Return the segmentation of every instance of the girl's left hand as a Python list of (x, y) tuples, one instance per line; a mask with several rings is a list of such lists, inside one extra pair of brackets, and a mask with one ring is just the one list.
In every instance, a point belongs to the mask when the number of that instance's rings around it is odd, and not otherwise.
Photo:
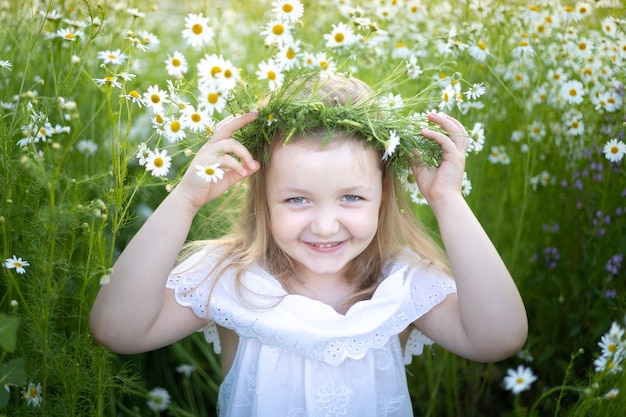
[(439, 167), (428, 167), (424, 164), (416, 151), (418, 162), (411, 167), (416, 179), (420, 191), (431, 207), (435, 206), (443, 200), (451, 196), (460, 195), (465, 166), (465, 158), (469, 143), (469, 135), (461, 123), (451, 116), (433, 113), (428, 115), (430, 121), (440, 125), (448, 134), (441, 133), (430, 129), (423, 129), (421, 133), (424, 137), (432, 139), (441, 145), (443, 150), (443, 158)]

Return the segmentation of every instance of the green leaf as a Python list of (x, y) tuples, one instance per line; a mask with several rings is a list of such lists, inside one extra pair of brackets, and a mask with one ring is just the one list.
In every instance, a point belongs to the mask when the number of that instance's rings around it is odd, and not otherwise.
[[(24, 358), (17, 358), (9, 361), (0, 365), (0, 391), (4, 391), (4, 386), (8, 384), (19, 386), (26, 385), (27, 377), (24, 366)], [(2, 406), (0, 400), (0, 409)]]
[(4, 314), (0, 314), (0, 347), (11, 352), (15, 350), (17, 339), (17, 334), (20, 318), (8, 316)]

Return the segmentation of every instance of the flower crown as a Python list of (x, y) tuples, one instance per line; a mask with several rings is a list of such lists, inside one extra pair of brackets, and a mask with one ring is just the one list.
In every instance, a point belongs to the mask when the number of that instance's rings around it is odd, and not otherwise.
[[(381, 152), (383, 161), (391, 166), (393, 173), (404, 176), (411, 163), (417, 159), (414, 151), (418, 152), (425, 164), (429, 166), (439, 166), (443, 153), (441, 147), (435, 142), (422, 136), (420, 132), (423, 128), (437, 129), (438, 125), (430, 124), (425, 113), (412, 112), (408, 102), (399, 106), (393, 105), (375, 94), (371, 97), (342, 103), (330, 93), (317, 93), (314, 88), (310, 94), (304, 95), (300, 93), (306, 85), (324, 83), (324, 79), (317, 81), (312, 77), (320, 78), (319, 73), (301, 73), (290, 82), (285, 82), (282, 88), (272, 92), (258, 108), (259, 115), (257, 120), (235, 133), (234, 137), (243, 144), (254, 155), (266, 157), (267, 146), (278, 134), (286, 144), (294, 137), (306, 135), (320, 128), (327, 132), (323, 137), (322, 141), (330, 141), (336, 131), (367, 141), (368, 145)], [(254, 107), (242, 103), (241, 93), (232, 98), (242, 109)]]

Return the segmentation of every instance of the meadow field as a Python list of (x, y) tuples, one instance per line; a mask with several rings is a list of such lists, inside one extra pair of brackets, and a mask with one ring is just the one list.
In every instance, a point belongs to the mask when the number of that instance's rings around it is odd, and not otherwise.
[[(626, 415), (626, 260), (626, 113), (623, 100), (626, 77), (626, 5), (620, 0), (455, 1), (405, 0), (289, 0), (168, 2), (157, 0), (0, 0), (0, 351), (0, 416), (213, 416), (221, 375), (219, 359), (199, 332), (169, 347), (138, 355), (115, 355), (94, 342), (87, 317), (99, 287), (106, 284), (117, 255), (179, 178), (220, 118), (252, 109), (255, 102), (295, 77), (304, 68), (325, 74), (348, 73), (371, 84), (389, 108), (411, 117), (433, 111), (449, 113), (464, 123), (471, 137), (464, 194), (505, 260), (526, 302), (530, 332), (524, 349), (504, 362), (485, 364), (468, 361), (433, 345), (406, 367), (416, 416), (585, 416), (612, 417)], [(234, 211), (217, 201), (203, 208), (188, 239), (215, 237), (227, 230)], [(407, 171), (405, 185), (413, 200), (415, 213), (436, 231), (436, 222)], [(235, 189), (227, 200), (237, 204)]]

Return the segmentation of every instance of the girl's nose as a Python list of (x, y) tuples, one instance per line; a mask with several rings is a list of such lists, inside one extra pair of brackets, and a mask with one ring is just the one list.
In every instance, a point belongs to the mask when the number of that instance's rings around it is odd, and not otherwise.
[(340, 228), (340, 224), (335, 212), (331, 209), (321, 209), (316, 212), (316, 215), (312, 222), (311, 227), (312, 232), (318, 236), (327, 237), (331, 236), (337, 233)]

